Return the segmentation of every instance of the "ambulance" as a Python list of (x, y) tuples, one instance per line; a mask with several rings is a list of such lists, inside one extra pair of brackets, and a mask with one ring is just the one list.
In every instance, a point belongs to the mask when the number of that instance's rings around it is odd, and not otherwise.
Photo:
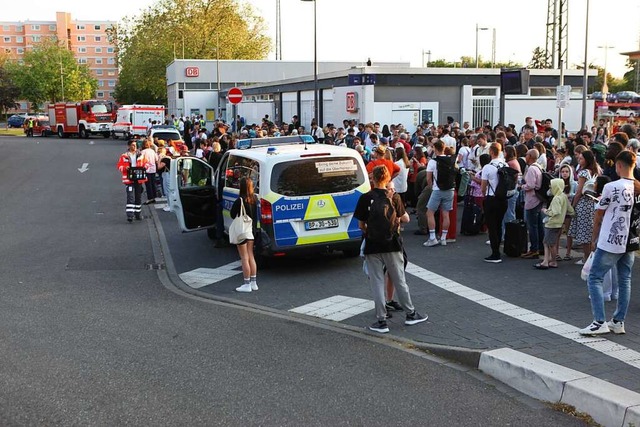
[(235, 148), (225, 152), (216, 171), (205, 161), (190, 156), (171, 160), (168, 204), (177, 217), (179, 226), (183, 232), (206, 230), (212, 239), (215, 235), (217, 199), (222, 198), (224, 230), (227, 234), (231, 223), (230, 210), (239, 193), (239, 182), (244, 176), (251, 179), (259, 199), (259, 225), (260, 235), (256, 245), (256, 255), (263, 257), (276, 257), (294, 254), (342, 251), (347, 256), (358, 256), (361, 242), (361, 231), (353, 214), (359, 197), (370, 190), (370, 184), (361, 155), (356, 151), (349, 148), (315, 143), (310, 135), (239, 140)]
[(165, 107), (161, 105), (135, 105), (123, 105), (118, 108), (116, 121), (113, 125), (112, 130), (112, 136), (115, 140), (121, 136), (127, 139), (146, 136), (149, 120), (156, 121), (158, 125), (164, 121)]

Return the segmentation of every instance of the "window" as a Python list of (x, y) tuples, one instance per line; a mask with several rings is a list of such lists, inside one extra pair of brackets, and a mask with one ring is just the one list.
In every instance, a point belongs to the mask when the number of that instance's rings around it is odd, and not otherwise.
[(4, 37), (4, 42), (7, 43), (11, 43), (11, 37)]
[(96, 36), (94, 37), (96, 42), (101, 42), (101, 36)]
[(10, 26), (8, 25), (3, 25), (3, 31), (10, 31)]
[[(178, 182), (180, 188), (209, 187), (212, 185), (211, 178), (211, 168), (206, 163), (193, 159), (181, 159), (177, 162), (178, 172)], [(157, 136), (159, 137), (161, 133), (158, 133), (153, 136)], [(172, 139), (177, 138), (172, 135)]]
[(23, 31), (23, 27), (21, 24), (20, 26), (16, 26), (16, 31), (20, 31), (19, 32)]
[(103, 63), (103, 59), (101, 58), (96, 58), (95, 61), (96, 64), (101, 64)]
[(85, 30), (85, 25), (78, 25), (76, 26), (77, 30)]
[(271, 191), (287, 196), (306, 196), (331, 193), (352, 191), (365, 182), (365, 176), (355, 159), (348, 157), (331, 157), (300, 160), (275, 164), (272, 172), (271, 183)]
[(31, 29), (34, 31), (40, 31), (40, 25), (31, 25)]
[(78, 58), (78, 63), (81, 64), (87, 64), (87, 58)]
[(98, 47), (95, 48), (95, 53), (102, 53), (102, 48)]
[(86, 37), (84, 36), (77, 36), (77, 40), (80, 42), (84, 42), (86, 41)]
[(538, 96), (555, 97), (556, 95), (556, 88), (554, 87), (531, 87), (530, 90), (530, 96)]
[(229, 155), (227, 166), (226, 181), (225, 186), (230, 188), (239, 189), (239, 185), (240, 179), (244, 177), (249, 178), (254, 182), (254, 190), (258, 193), (259, 163), (256, 161), (245, 157)]
[(115, 71), (109, 71), (108, 74), (108, 76), (113, 76), (115, 75)]
[(112, 47), (108, 47), (107, 49), (107, 53), (114, 53), (114, 48)]
[(496, 96), (497, 92), (497, 89), (493, 88), (474, 88), (473, 91), (473, 96)]
[(99, 76), (103, 75), (103, 70), (101, 69), (96, 69), (95, 71), (97, 76), (98, 74)]
[(109, 80), (108, 82), (108, 86), (111, 87), (115, 87), (116, 85), (116, 81), (114, 80)]
[(99, 31), (101, 28), (101, 26), (99, 25), (94, 25), (94, 30), (95, 30)]
[(115, 58), (108, 58), (108, 59), (107, 63), (110, 64), (115, 64)]
[(98, 82), (98, 86), (101, 87), (105, 86), (104, 85), (104, 80), (99, 80)]
[(19, 43), (24, 43), (24, 39), (23, 36), (16, 36), (16, 42)]
[(41, 40), (41, 36), (33, 36), (31, 37), (33, 42), (40, 42)]
[(56, 31), (56, 25), (52, 24), (53, 25), (49, 25), (49, 30), (52, 31)]
[(97, 97), (100, 98), (104, 98), (104, 92), (97, 92)]
[(20, 54), (24, 54), (24, 48), (19, 47), (18, 49), (17, 47), (17, 53)]
[(78, 53), (86, 53), (87, 51), (85, 47), (79, 47), (78, 49)]

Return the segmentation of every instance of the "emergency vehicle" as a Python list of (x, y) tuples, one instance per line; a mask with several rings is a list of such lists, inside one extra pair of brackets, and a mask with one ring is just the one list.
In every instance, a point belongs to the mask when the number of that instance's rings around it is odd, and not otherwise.
[[(312, 253), (340, 250), (347, 256), (358, 256), (361, 243), (361, 231), (353, 215), (359, 197), (371, 189), (362, 156), (356, 151), (349, 148), (315, 143), (310, 135), (239, 140), (235, 148), (225, 152), (216, 171), (207, 163), (199, 158), (182, 157), (171, 160), (169, 195), (168, 200), (170, 208), (177, 216), (179, 226), (183, 232), (212, 229), (216, 226), (216, 197), (223, 197), (224, 232), (228, 234), (231, 223), (230, 210), (239, 193), (239, 182), (242, 177), (253, 179), (255, 191), (259, 199), (259, 212), (260, 246), (256, 245), (256, 254), (260, 257), (281, 256), (297, 253)], [(214, 239), (215, 233), (209, 231), (209, 237)]]
[(28, 134), (29, 125), (29, 121), (32, 120), (34, 121), (33, 126), (33, 136), (37, 136), (46, 137), (53, 134), (50, 125), (48, 116), (37, 115), (39, 116), (27, 116), (23, 124), (24, 133)]
[(115, 114), (112, 102), (99, 100), (86, 100), (84, 101), (67, 103), (63, 102), (48, 105), (47, 109), (48, 111), (51, 129), (61, 138), (77, 135), (82, 138), (87, 138), (93, 134), (100, 134), (106, 138), (110, 137), (113, 123), (115, 119)]
[(115, 140), (121, 136), (128, 139), (147, 135), (148, 124), (153, 121), (160, 123), (164, 120), (165, 107), (161, 105), (136, 105), (123, 105), (118, 108), (116, 116), (116, 121), (113, 125), (112, 130), (112, 136)]

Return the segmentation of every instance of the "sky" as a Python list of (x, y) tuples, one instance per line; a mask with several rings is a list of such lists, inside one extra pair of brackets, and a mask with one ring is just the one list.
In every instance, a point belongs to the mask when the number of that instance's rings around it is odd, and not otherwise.
[[(545, 44), (547, 0), (450, 0), (445, 2), (436, 0), (396, 0), (392, 2), (365, 0), (317, 0), (318, 61), (371, 61), (396, 61), (407, 62), (416, 67), (424, 66), (429, 56), (422, 52), (431, 52), (431, 59), (457, 60), (462, 56), (475, 56), (476, 24), (481, 28), (496, 29), (496, 61), (501, 62), (513, 61), (528, 64), (534, 48)], [(587, 58), (589, 63), (605, 67), (605, 50), (607, 70), (615, 77), (621, 77), (625, 71), (625, 57), (619, 54), (640, 49), (640, 20), (624, 18), (640, 17), (640, 0), (616, 0), (614, 6), (607, 0), (590, 0), (590, 14)], [(102, 19), (118, 21), (125, 16), (137, 15), (141, 10), (155, 3), (155, 0), (110, 0), (98, 9), (89, 2), (74, 0), (31, 0), (27, 9), (18, 2), (10, 2), (2, 5), (1, 21), (55, 20), (55, 11), (71, 12), (73, 19), (83, 20)], [(313, 2), (298, 0), (281, 0), (282, 60), (313, 60)], [(587, 0), (569, 0), (569, 35), (568, 46), (569, 68), (584, 62), (586, 10)], [(274, 45), (268, 59), (275, 59), (275, 42), (276, 0), (241, 0), (252, 6), (257, 15), (262, 16)], [(492, 30), (478, 31), (478, 51), (480, 56), (489, 61), (491, 57)]]

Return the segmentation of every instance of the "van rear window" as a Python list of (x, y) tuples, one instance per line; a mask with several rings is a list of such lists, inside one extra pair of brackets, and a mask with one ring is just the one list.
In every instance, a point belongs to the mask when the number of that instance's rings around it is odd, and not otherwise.
[(333, 157), (329, 158), (312, 158), (294, 161), (278, 163), (274, 165), (271, 178), (271, 191), (286, 196), (305, 196), (352, 191), (365, 182), (365, 176), (356, 159), (349, 157)]

